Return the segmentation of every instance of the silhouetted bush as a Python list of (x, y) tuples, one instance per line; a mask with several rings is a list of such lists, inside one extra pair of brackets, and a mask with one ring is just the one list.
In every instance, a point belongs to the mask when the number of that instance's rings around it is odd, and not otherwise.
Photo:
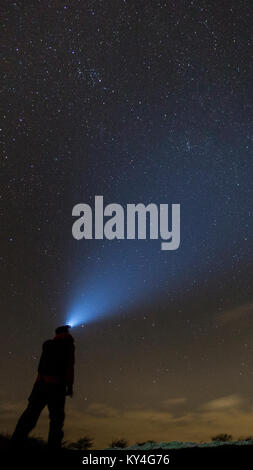
[(221, 433), (211, 438), (212, 441), (227, 442), (232, 440), (232, 435), (225, 433)]
[(121, 448), (126, 448), (128, 445), (128, 441), (126, 439), (122, 438), (118, 439), (116, 439), (112, 441), (109, 445), (109, 447), (114, 448), (116, 447)]
[(76, 442), (70, 443), (67, 447), (68, 449), (81, 450), (88, 450), (92, 448), (94, 443), (94, 439), (87, 436), (83, 436), (85, 437), (81, 438)]
[(10, 438), (11, 436), (6, 433), (7, 434), (2, 433), (1, 435), (0, 433), (0, 448), (1, 452), (3, 450), (7, 450), (9, 448)]
[(136, 445), (141, 446), (147, 444), (156, 444), (156, 441), (152, 440), (146, 440), (148, 441), (140, 442), (136, 442)]
[(240, 437), (239, 436), (238, 441), (249, 441), (253, 440), (253, 436), (248, 436), (246, 437)]

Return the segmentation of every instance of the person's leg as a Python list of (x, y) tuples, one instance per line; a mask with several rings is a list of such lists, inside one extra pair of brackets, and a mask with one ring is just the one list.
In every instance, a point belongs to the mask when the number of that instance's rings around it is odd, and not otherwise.
[(29, 434), (31, 430), (35, 427), (39, 417), (42, 411), (46, 404), (46, 397), (43, 388), (39, 383), (35, 383), (31, 394), (28, 399), (29, 402), (27, 407), (19, 419), (14, 432), (12, 436), (12, 442), (21, 443), (25, 441)]
[(65, 403), (65, 386), (57, 385), (56, 386), (52, 386), (48, 393), (48, 404), (50, 423), (49, 433), (48, 440), (48, 444), (51, 449), (57, 449), (61, 447), (61, 444), (64, 433), (63, 432), (63, 427), (65, 415), (64, 411)]

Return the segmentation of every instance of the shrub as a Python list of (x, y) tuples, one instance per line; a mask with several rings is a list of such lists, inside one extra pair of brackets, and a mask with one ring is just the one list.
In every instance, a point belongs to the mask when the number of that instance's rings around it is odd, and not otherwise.
[(126, 439), (122, 438), (118, 439), (114, 439), (109, 445), (109, 447), (114, 448), (116, 447), (121, 448), (126, 448), (128, 445), (128, 441)]
[(211, 438), (212, 441), (214, 441), (227, 442), (232, 440), (232, 435), (225, 433), (221, 433)]
[(156, 441), (152, 440), (146, 440), (148, 441), (141, 442), (137, 442), (135, 443), (139, 446), (142, 446), (146, 444), (156, 444)]
[(69, 449), (80, 450), (88, 450), (92, 448), (94, 443), (94, 439), (87, 436), (83, 436), (85, 437), (81, 438), (76, 442), (71, 443), (67, 446)]

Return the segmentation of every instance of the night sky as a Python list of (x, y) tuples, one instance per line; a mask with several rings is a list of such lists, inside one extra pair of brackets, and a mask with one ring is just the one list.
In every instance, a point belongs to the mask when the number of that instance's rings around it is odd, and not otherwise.
[[(236, 437), (253, 434), (253, 340), (252, 336), (253, 286), (253, 169), (252, 8), (246, 1), (119, 0), (22, 1), (8, 2), (3, 12), (2, 58), (3, 68), (1, 92), (2, 104), (1, 135), (2, 157), (1, 186), (1, 332), (0, 351), (1, 363), (0, 404), (1, 432), (11, 432), (32, 388), (43, 341), (53, 336), (55, 327), (66, 322), (77, 309), (84, 311), (84, 325), (73, 329), (76, 345), (76, 363), (74, 397), (66, 402), (65, 439), (73, 440), (88, 434), (95, 438), (96, 446), (106, 446), (112, 438), (124, 437), (132, 443), (147, 440), (205, 440), (220, 432), (228, 432)], [(160, 240), (75, 240), (72, 236), (72, 207), (80, 201), (94, 207), (94, 195), (103, 195), (105, 203), (181, 204), (181, 245), (177, 251), (161, 251)], [(46, 436), (48, 423), (46, 411), (33, 435)]]

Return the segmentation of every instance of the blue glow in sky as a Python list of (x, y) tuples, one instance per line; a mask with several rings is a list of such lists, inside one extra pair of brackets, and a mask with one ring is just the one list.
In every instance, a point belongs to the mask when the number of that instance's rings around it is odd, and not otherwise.
[[(113, 202), (119, 202), (123, 207), (128, 203), (142, 203), (146, 205), (151, 202), (172, 204), (177, 203), (181, 204), (181, 243), (179, 249), (174, 251), (161, 251), (160, 246), (161, 240), (71, 240), (75, 250), (71, 283), (72, 287), (67, 304), (67, 322), (73, 324), (89, 323), (113, 315), (117, 315), (130, 310), (140, 304), (150, 305), (155, 302), (158, 294), (164, 296), (165, 302), (177, 295), (183, 296), (187, 288), (204, 285), (214, 276), (223, 271), (226, 264), (230, 264), (234, 251), (234, 238), (239, 243), (250, 234), (241, 231), (240, 224), (236, 222), (238, 215), (238, 198), (231, 198), (235, 187), (239, 195), (241, 189), (237, 184), (238, 173), (244, 171), (238, 168), (234, 179), (227, 180), (225, 175), (231, 171), (229, 160), (221, 166), (217, 159), (211, 165), (204, 163), (195, 168), (191, 163), (191, 175), (187, 171), (187, 164), (177, 179), (177, 186), (173, 175), (169, 177), (154, 166), (149, 186), (143, 186), (142, 168), (136, 172), (135, 182), (129, 194), (129, 185), (122, 184), (120, 193), (112, 194), (111, 190), (103, 193), (103, 185), (98, 177), (93, 182), (94, 188), (99, 187), (97, 194), (104, 194), (104, 205)], [(246, 200), (244, 205), (240, 209), (240, 217), (247, 216), (249, 208)], [(91, 199), (80, 199), (74, 202), (88, 202), (94, 211), (94, 193)], [(233, 264), (236, 265), (237, 259), (233, 258)], [(115, 175), (116, 181), (119, 175)]]

